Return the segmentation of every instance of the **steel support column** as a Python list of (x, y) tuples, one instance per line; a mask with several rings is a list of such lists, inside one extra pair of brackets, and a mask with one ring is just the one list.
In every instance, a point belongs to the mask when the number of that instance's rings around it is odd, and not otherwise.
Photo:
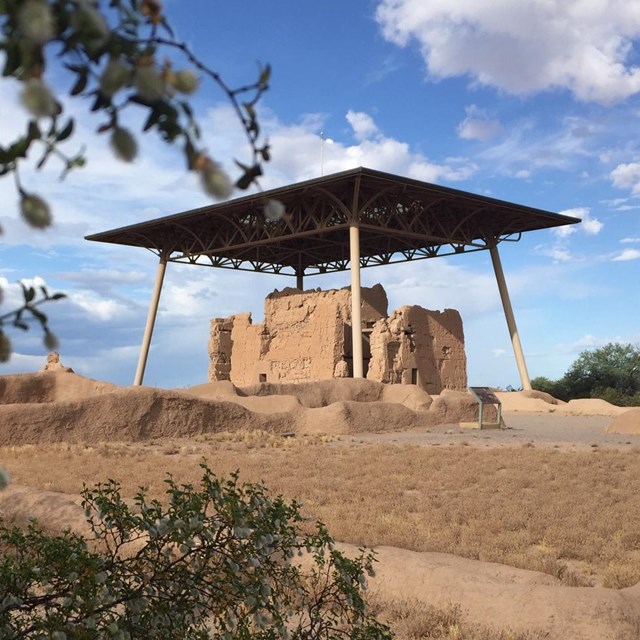
[(150, 304), (137, 367), (134, 381), (134, 385), (138, 386), (142, 384), (155, 322), (161, 292), (167, 263), (167, 258), (161, 255), (159, 264), (157, 269), (154, 287)]
[(361, 292), (359, 227), (353, 223), (350, 226), (350, 262), (351, 284), (351, 309), (352, 331), (353, 378), (364, 378), (363, 355), (363, 344), (361, 314)]
[(301, 291), (303, 291), (304, 281), (304, 277), (303, 273), (299, 272), (296, 272), (296, 288), (300, 290)]
[(490, 253), (506, 319), (523, 390), (531, 390), (531, 384), (514, 316), (497, 246), (495, 242), (490, 244)]

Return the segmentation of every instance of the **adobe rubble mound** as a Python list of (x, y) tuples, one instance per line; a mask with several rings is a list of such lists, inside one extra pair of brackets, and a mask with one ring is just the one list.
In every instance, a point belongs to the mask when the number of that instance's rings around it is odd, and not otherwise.
[[(338, 290), (301, 290), (289, 288), (271, 293), (265, 300), (264, 323), (253, 324), (250, 312), (212, 320), (209, 345), (209, 381), (228, 380), (241, 387), (261, 383), (294, 383), (351, 377), (353, 368), (351, 333), (351, 291), (348, 287)], [(404, 306), (388, 314), (388, 302), (385, 290), (378, 284), (370, 288), (362, 288), (361, 314), (363, 334), (364, 369), (368, 380), (391, 384), (414, 384), (434, 396), (445, 390), (464, 391), (467, 387), (467, 376), (463, 326), (460, 314), (455, 310), (431, 311), (418, 306)]]

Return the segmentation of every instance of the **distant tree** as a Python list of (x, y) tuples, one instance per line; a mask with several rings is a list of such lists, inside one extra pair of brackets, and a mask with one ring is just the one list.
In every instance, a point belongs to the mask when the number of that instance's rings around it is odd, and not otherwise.
[(557, 398), (561, 396), (557, 394), (565, 394), (561, 387), (559, 381), (555, 381), (543, 376), (541, 376), (531, 379), (531, 385), (534, 390), (545, 392)]
[[(188, 170), (198, 173), (203, 189), (214, 198), (227, 198), (235, 187), (245, 190), (262, 174), (262, 163), (269, 160), (269, 145), (262, 140), (256, 110), (257, 103), (269, 86), (270, 70), (269, 65), (259, 68), (257, 79), (237, 88), (229, 87), (218, 73), (199, 59), (187, 44), (178, 40), (164, 14), (161, 0), (0, 0), (0, 50), (4, 64), (2, 76), (21, 82), (20, 99), (26, 114), (25, 130), (11, 143), (0, 148), (0, 176), (12, 176), (17, 190), (20, 215), (35, 230), (51, 226), (52, 214), (47, 200), (24, 184), (21, 170), (27, 159), (36, 155), (38, 170), (51, 160), (61, 163), (62, 177), (87, 163), (84, 151), (68, 154), (62, 147), (74, 135), (74, 118), (64, 116), (64, 108), (45, 76), (54, 63), (58, 75), (67, 75), (70, 97), (85, 99), (88, 110), (101, 117), (96, 130), (104, 135), (115, 156), (124, 162), (131, 162), (138, 156), (138, 143), (125, 121), (132, 109), (144, 113), (143, 131), (155, 131), (165, 143), (179, 146)], [(252, 157), (248, 163), (236, 162), (241, 174), (234, 184), (216, 159), (211, 158), (201, 143), (201, 131), (189, 99), (204, 78), (212, 81), (223, 93), (233, 108), (246, 134)], [(49, 328), (47, 317), (39, 307), (42, 303), (60, 299), (62, 295), (23, 286), (24, 300), (20, 307), (0, 315), (0, 363), (9, 360), (12, 349), (6, 328), (27, 330), (31, 321), (41, 324), (46, 349), (55, 348), (57, 340)], [(186, 66), (176, 67), (174, 60), (181, 57)]]
[(598, 349), (583, 351), (562, 378), (555, 382), (543, 377), (532, 379), (533, 388), (541, 391), (545, 391), (562, 400), (582, 398), (600, 398), (621, 406), (640, 406), (640, 347), (632, 344), (610, 343)]
[(373, 554), (363, 552), (351, 560), (338, 551), (322, 523), (311, 524), (300, 512), (300, 504), (270, 497), (261, 485), (239, 485), (237, 474), (222, 482), (205, 466), (200, 486), (178, 485), (169, 478), (164, 503), (148, 499), (142, 491), (136, 496), (133, 510), (121, 496), (118, 484), (112, 481), (83, 492), (83, 504), (94, 539), (88, 541), (75, 533), (47, 534), (33, 522), (25, 529), (0, 525), (0, 637), (4, 640), (45, 638), (51, 640), (229, 640), (322, 639), (390, 640), (390, 630), (370, 616), (363, 595), (367, 573), (372, 574)]

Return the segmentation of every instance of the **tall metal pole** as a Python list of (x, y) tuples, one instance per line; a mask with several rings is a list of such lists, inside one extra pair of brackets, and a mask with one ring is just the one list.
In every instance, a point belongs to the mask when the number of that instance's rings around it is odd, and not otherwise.
[(509, 331), (522, 386), (523, 390), (531, 390), (531, 383), (527, 369), (523, 351), (518, 332), (502, 267), (501, 262), (496, 243), (492, 242), (489, 248), (495, 274)]
[(302, 272), (296, 272), (296, 288), (302, 291), (303, 290), (304, 282), (304, 276)]
[(138, 386), (142, 384), (156, 317), (167, 263), (167, 256), (161, 255), (157, 271), (152, 297), (150, 304), (144, 333), (134, 381), (134, 385)]
[(352, 331), (353, 378), (364, 378), (363, 355), (362, 326), (361, 319), (361, 292), (359, 226), (353, 222), (350, 226), (350, 262), (351, 284), (351, 309)]

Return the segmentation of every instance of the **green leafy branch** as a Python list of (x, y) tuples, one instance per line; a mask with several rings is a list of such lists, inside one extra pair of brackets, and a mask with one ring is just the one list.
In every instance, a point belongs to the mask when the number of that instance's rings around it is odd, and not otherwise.
[[(104, 117), (97, 133), (107, 135), (115, 157), (125, 162), (133, 162), (139, 154), (137, 140), (124, 122), (131, 108), (146, 111), (142, 132), (155, 131), (164, 142), (180, 147), (188, 170), (198, 174), (203, 189), (214, 198), (227, 198), (235, 188), (246, 189), (262, 175), (262, 164), (270, 159), (269, 144), (263, 140), (256, 109), (258, 103), (269, 87), (271, 70), (268, 65), (259, 67), (257, 80), (234, 88), (227, 84), (219, 73), (199, 59), (186, 43), (178, 41), (164, 14), (160, 0), (112, 0), (102, 3), (92, 0), (0, 0), (0, 50), (4, 55), (3, 77), (21, 82), (20, 101), (30, 116), (25, 132), (8, 145), (0, 146), (0, 176), (13, 175), (19, 197), (21, 217), (35, 230), (50, 227), (53, 218), (47, 201), (23, 184), (19, 167), (38, 150), (36, 169), (42, 169), (52, 157), (62, 163), (61, 177), (86, 164), (85, 150), (69, 155), (60, 148), (74, 136), (75, 121), (64, 114), (64, 106), (46, 82), (46, 72), (53, 60), (70, 76), (69, 96), (88, 100), (88, 110)], [(241, 173), (234, 184), (218, 161), (210, 156), (201, 143), (201, 129), (189, 99), (199, 88), (201, 76), (211, 80), (223, 93), (233, 108), (245, 133), (252, 157), (249, 163), (236, 161)], [(177, 69), (168, 54), (176, 54), (185, 59), (187, 67)], [(15, 319), (20, 309), (5, 315)], [(278, 208), (273, 215), (282, 215)]]
[(46, 636), (55, 640), (140, 639), (272, 639), (281, 638), (326, 640), (330, 638), (390, 640), (390, 630), (370, 616), (364, 596), (367, 573), (372, 574), (373, 553), (362, 550), (359, 556), (351, 560), (334, 548), (333, 540), (321, 522), (310, 528), (297, 503), (270, 496), (262, 485), (240, 485), (237, 472), (229, 480), (218, 479), (204, 463), (200, 485), (178, 485), (169, 476), (163, 501), (149, 499), (142, 489), (135, 497), (133, 506), (122, 497), (118, 483), (112, 480), (83, 491), (83, 503), (90, 533), (88, 540), (68, 531), (57, 536), (43, 532), (33, 521), (25, 530), (0, 524), (0, 636), (7, 640)]
[(48, 326), (48, 317), (38, 308), (43, 304), (65, 298), (65, 294), (61, 293), (50, 294), (46, 287), (42, 286), (37, 289), (20, 281), (23, 298), (23, 303), (20, 307), (0, 316), (0, 362), (8, 361), (12, 352), (12, 347), (10, 339), (5, 332), (5, 327), (10, 326), (25, 331), (29, 330), (29, 322), (37, 322), (44, 332), (43, 341), (46, 350), (51, 351), (58, 349), (58, 339)]

